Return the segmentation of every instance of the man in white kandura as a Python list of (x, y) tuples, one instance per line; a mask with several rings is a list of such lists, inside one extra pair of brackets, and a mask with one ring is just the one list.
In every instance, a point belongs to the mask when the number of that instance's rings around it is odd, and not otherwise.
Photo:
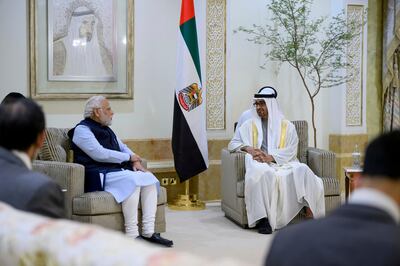
[(74, 162), (81, 164), (85, 166), (85, 192), (104, 190), (111, 193), (117, 202), (122, 204), (122, 208), (125, 224), (125, 232), (128, 237), (136, 238), (139, 236), (138, 227), (138, 211), (139, 197), (141, 201), (143, 215), (142, 220), (142, 233), (141, 238), (156, 243), (167, 246), (172, 246), (173, 242), (167, 239), (163, 238), (158, 234), (154, 232), (155, 221), (157, 206), (157, 187), (159, 187), (159, 182), (155, 176), (144, 168), (141, 163), (141, 158), (127, 147), (115, 134), (110, 127), (112, 121), (113, 113), (108, 100), (102, 96), (93, 96), (86, 103), (84, 114), (84, 119), (74, 128), (67, 133), (72, 140), (72, 148), (74, 152)]
[(297, 153), (298, 139), (295, 127), (290, 121), (286, 120), (278, 107), (276, 99), (277, 95), (276, 90), (271, 87), (262, 87), (254, 97), (252, 116), (248, 116), (236, 130), (233, 138), (227, 148), (232, 152), (240, 150), (247, 153), (245, 159), (245, 201), (249, 227), (257, 226), (259, 233), (269, 234), (274, 230), (285, 226), (306, 206), (307, 217), (321, 217), (325, 214), (324, 191), (322, 180), (314, 174), (308, 166), (299, 162), (296, 157)]

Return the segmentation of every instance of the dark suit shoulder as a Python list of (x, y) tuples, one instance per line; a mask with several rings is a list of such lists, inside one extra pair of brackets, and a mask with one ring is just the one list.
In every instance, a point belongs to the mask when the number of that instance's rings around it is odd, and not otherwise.
[[(267, 259), (267, 265), (379, 265), (400, 265), (400, 228), (387, 212), (379, 209), (362, 205), (349, 204), (339, 208), (325, 218), (300, 223), (296, 225), (292, 225), (279, 231), (276, 235), (270, 249)], [(318, 252), (309, 252), (313, 250), (318, 250)]]
[(57, 183), (49, 177), (41, 173), (29, 170), (25, 165), (0, 159), (0, 166), (2, 170), (0, 174), (0, 200), (5, 202), (16, 208), (24, 211), (28, 211), (52, 217), (64, 217), (64, 206), (63, 195), (61, 189)]
[(354, 219), (372, 220), (378, 222), (391, 224), (395, 224), (395, 220), (390, 214), (383, 210), (379, 208), (365, 205), (357, 204), (345, 204), (336, 210), (332, 213), (331, 217), (335, 218), (346, 217)]
[(38, 172), (28, 170), (22, 172), (15, 176), (15, 180), (18, 185), (24, 185), (25, 189), (28, 190), (34, 191), (43, 187), (51, 187), (54, 189), (56, 189), (61, 192), (61, 189), (59, 185), (52, 179), (48, 176)]
[(64, 196), (58, 184), (57, 184), (51, 180), (49, 182), (45, 182), (40, 185), (32, 196), (28, 204), (29, 210), (36, 213), (54, 218), (65, 218)]
[(20, 178), (23, 179), (30, 180), (32, 184), (41, 185), (49, 183), (57, 184), (55, 181), (48, 176), (44, 174), (39, 172), (33, 171), (28, 170), (23, 173), (21, 173)]

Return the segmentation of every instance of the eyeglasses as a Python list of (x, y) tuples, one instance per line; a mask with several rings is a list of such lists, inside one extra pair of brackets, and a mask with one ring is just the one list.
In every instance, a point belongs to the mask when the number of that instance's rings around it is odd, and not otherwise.
[(254, 107), (260, 106), (261, 107), (266, 105), (265, 102), (266, 101), (255, 101), (253, 104)]

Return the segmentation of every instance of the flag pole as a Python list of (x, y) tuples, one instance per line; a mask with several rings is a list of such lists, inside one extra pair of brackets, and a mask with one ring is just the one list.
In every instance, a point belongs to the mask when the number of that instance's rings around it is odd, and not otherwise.
[(185, 180), (187, 181), (184, 181), (185, 186), (185, 190), (184, 194), (178, 194), (171, 204), (167, 204), (169, 208), (175, 210), (204, 210), (205, 208), (205, 203), (197, 199), (197, 194), (191, 194), (189, 193), (189, 189), (190, 183), (189, 185), (189, 180)]
[(185, 182), (185, 195), (189, 195), (189, 180), (188, 180), (186, 181)]
[(189, 187), (189, 180), (208, 168), (208, 154), (206, 124), (205, 88), (202, 85), (202, 80), (195, 15), (195, 6), (193, 0), (181, 0), (181, 13), (179, 22), (178, 47), (177, 82), (175, 88), (175, 93), (173, 123), (172, 139), (171, 141), (175, 167), (178, 175), (185, 185), (184, 194), (177, 197), (169, 207), (176, 210), (200, 210), (205, 209), (205, 204), (197, 199), (197, 194), (190, 194)]

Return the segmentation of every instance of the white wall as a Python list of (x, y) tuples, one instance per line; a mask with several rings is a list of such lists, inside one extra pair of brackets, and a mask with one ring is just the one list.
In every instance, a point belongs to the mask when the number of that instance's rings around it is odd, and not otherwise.
[[(113, 127), (122, 139), (170, 138), (172, 130), (172, 119), (176, 64), (176, 46), (180, 8), (180, 0), (135, 0), (135, 33), (134, 94), (134, 100), (112, 100), (111, 103), (115, 113)], [(227, 0), (226, 57), (226, 130), (212, 130), (208, 132), (208, 138), (230, 138), (233, 133), (232, 127), (242, 111), (250, 107), (253, 94), (262, 86), (271, 85), (278, 89), (279, 95), (278, 100), (283, 111), (289, 119), (306, 119), (310, 121), (310, 105), (297, 73), (287, 65), (280, 66), (272, 62), (267, 65), (265, 70), (259, 68), (263, 61), (264, 48), (247, 41), (244, 33), (233, 34), (233, 30), (241, 26), (249, 26), (253, 24), (264, 24), (266, 20), (266, 0), (237, 1)], [(28, 75), (29, 58), (28, 35), (28, 1), (20, 0), (0, 0), (0, 31), (2, 38), (0, 42), (1, 59), (0, 64), (0, 100), (9, 92), (16, 91), (28, 95), (29, 82)], [(365, 121), (362, 127), (350, 128), (345, 126), (344, 111), (344, 86), (321, 92), (317, 99), (317, 122), (319, 147), (328, 148), (328, 136), (332, 133), (365, 133)], [(71, 127), (81, 119), (84, 100), (66, 100), (64, 101), (40, 101), (46, 113), (47, 125), (53, 127)], [(205, 23), (206, 1), (196, 0), (198, 33), (199, 32), (203, 78), (205, 82)], [(315, 0), (313, 15), (328, 15), (349, 2), (345, 0)], [(360, 2), (367, 2), (367, 0), (354, 0)], [(310, 133), (311, 138), (311, 125), (309, 121)]]
[(25, 95), (27, 94), (28, 78), (28, 42), (27, 19), (27, 6), (26, 1), (22, 0), (12, 1), (14, 0), (0, 0), (0, 31), (1, 35), (0, 44), (0, 99), (3, 99), (5, 95), (12, 91), (20, 92)]

